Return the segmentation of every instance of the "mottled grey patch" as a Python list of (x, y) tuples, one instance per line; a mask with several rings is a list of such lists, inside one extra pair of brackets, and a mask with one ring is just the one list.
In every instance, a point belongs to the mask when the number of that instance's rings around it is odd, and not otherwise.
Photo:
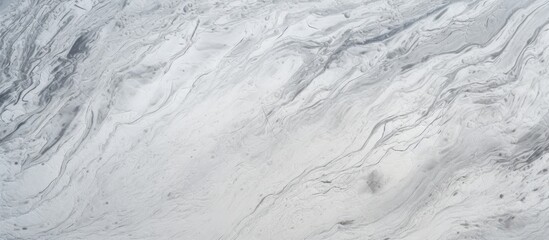
[(498, 221), (502, 224), (505, 229), (510, 229), (513, 224), (515, 217), (516, 216), (510, 215), (503, 218), (498, 219)]
[(380, 173), (376, 170), (374, 170), (368, 175), (367, 180), (367, 185), (371, 192), (374, 193), (378, 192), (383, 186), (382, 185), (382, 174)]

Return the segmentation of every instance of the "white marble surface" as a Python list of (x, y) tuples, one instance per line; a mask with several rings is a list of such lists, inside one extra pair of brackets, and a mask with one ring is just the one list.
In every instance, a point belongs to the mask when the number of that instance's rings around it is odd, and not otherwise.
[(444, 239), (549, 239), (549, 78), (549, 0), (246, 0), (242, 1), (120, 0), (1, 0), (0, 13), (0, 239), (180, 239), (184, 240), (341, 239), (405, 240)]

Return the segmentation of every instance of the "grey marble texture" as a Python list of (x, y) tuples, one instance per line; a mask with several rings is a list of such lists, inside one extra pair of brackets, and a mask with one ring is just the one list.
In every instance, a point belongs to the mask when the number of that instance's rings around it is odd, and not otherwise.
[(160, 0), (0, 0), (0, 239), (70, 239), (292, 240), (352, 240), (521, 239), (548, 240), (549, 232), (549, 0)]

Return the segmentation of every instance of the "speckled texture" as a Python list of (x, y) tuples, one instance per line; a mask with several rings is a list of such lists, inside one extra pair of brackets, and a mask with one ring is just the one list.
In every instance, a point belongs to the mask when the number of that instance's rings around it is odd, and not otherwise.
[(74, 239), (289, 240), (297, 239), (348, 240), (514, 239), (549, 240), (549, 114), (549, 0), (382, 0), (350, 1), (334, 0), (157, 1), (141, 0), (2, 0), (0, 10), (0, 239)]

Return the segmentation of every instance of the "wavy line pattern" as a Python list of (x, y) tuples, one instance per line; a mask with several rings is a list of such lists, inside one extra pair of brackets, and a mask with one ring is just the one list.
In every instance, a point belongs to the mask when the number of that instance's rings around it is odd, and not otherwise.
[(365, 0), (244, 0), (240, 1), (120, 0), (5, 0), (0, 2), (0, 239), (209, 239), (213, 240), (298, 239), (316, 240), (337, 239), (407, 240), (440, 239), (546, 239), (549, 234), (549, 43), (549, 0)]

